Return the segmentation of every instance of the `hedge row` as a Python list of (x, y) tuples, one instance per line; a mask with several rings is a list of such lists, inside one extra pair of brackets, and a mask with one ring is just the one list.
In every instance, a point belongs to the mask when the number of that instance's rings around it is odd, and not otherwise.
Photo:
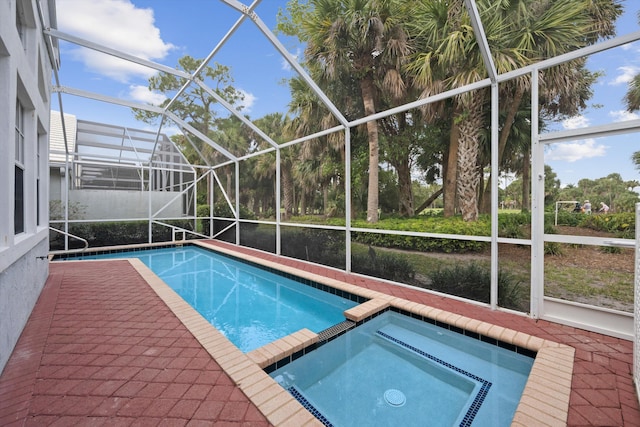
[[(89, 242), (89, 247), (98, 247), (144, 243), (148, 242), (148, 221), (129, 221), (125, 222), (76, 223), (69, 224), (69, 233), (83, 238)], [(152, 237), (154, 242), (167, 241), (172, 241), (172, 230), (168, 227), (157, 224), (153, 224), (152, 229)], [(50, 232), (50, 250), (60, 250), (64, 249), (64, 235), (58, 233)], [(168, 223), (188, 230), (192, 230), (192, 221), (184, 220), (175, 220), (166, 222)], [(74, 238), (69, 238), (69, 245), (70, 249), (83, 247), (83, 243)]]

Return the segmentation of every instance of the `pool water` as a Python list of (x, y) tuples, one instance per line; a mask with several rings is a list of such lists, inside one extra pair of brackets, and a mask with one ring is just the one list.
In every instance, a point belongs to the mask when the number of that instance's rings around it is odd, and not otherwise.
[(95, 259), (138, 258), (243, 352), (248, 352), (304, 328), (317, 333), (345, 320), (343, 312), (358, 304), (352, 301), (217, 253), (195, 246), (177, 247), (81, 256), (73, 259)]
[(508, 426), (511, 422), (529, 374), (534, 359), (394, 312), (388, 311), (296, 360), (269, 374), (327, 426), (470, 426)]

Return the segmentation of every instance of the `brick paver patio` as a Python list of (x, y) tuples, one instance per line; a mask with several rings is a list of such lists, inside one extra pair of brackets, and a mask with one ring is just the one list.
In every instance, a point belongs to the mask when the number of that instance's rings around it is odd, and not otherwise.
[[(41, 425), (102, 425), (106, 426), (133, 425), (217, 425), (268, 426), (268, 421), (202, 347), (127, 261), (96, 261), (85, 263), (51, 263), (49, 278), (14, 351), (0, 378), (0, 426)], [(640, 426), (640, 408), (632, 379), (632, 342), (548, 322), (497, 311), (416, 290), (344, 273), (339, 271), (216, 242), (209, 242), (357, 285), (566, 344), (576, 349), (568, 424), (574, 426)]]

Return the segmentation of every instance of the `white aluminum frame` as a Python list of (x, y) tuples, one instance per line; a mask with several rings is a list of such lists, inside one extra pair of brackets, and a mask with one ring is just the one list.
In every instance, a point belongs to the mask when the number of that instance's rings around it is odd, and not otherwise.
[[(186, 82), (166, 108), (162, 109), (63, 86), (56, 80), (55, 93), (74, 95), (131, 108), (138, 108), (154, 112), (173, 121), (183, 130), (203, 140), (226, 157), (226, 161), (212, 166), (202, 158), (234, 214), (233, 224), (236, 228), (236, 245), (240, 242), (239, 228), (242, 223), (274, 224), (276, 228), (276, 254), (281, 254), (281, 227), (286, 226), (345, 231), (346, 271), (351, 271), (351, 232), (394, 234), (423, 237), (483, 241), (491, 243), (491, 290), (490, 309), (505, 310), (497, 305), (498, 243), (529, 245), (531, 249), (530, 316), (588, 328), (628, 339), (633, 339), (632, 315), (544, 297), (544, 242), (551, 242), (614, 246), (638, 245), (632, 241), (544, 234), (544, 146), (576, 138), (603, 136), (640, 131), (640, 120), (631, 121), (560, 132), (540, 133), (538, 97), (539, 72), (562, 63), (640, 40), (640, 31), (605, 41), (516, 70), (501, 74), (497, 72), (476, 5), (475, 0), (463, 0), (469, 14), (489, 78), (349, 122), (269, 29), (254, 11), (260, 0), (247, 5), (235, 0), (219, 0), (240, 13), (240, 17), (210, 53), (195, 73), (190, 74), (146, 60), (49, 28), (44, 31), (52, 44), (59, 39), (183, 78)], [(345, 200), (351, 200), (351, 128), (398, 113), (444, 100), (463, 93), (489, 87), (491, 94), (491, 135), (492, 207), (490, 236), (472, 236), (432, 233), (420, 233), (352, 227), (350, 203), (345, 204), (345, 227), (302, 224), (283, 221), (278, 208), (275, 221), (255, 221), (239, 219), (239, 198), (232, 199), (225, 191), (214, 171), (220, 167), (233, 164), (235, 169), (235, 194), (239, 194), (239, 161), (276, 151), (276, 206), (281, 206), (281, 149), (315, 138), (338, 132), (345, 132)], [(247, 21), (251, 21), (309, 86), (340, 124), (334, 127), (279, 145), (222, 99), (198, 77), (199, 73), (233, 35), (237, 29)], [(531, 194), (532, 210), (531, 239), (511, 239), (498, 237), (498, 138), (499, 84), (523, 76), (530, 76), (532, 88), (531, 99), (532, 181)], [(268, 143), (268, 147), (257, 152), (239, 156), (234, 155), (187, 124), (170, 111), (172, 103), (191, 84), (195, 84), (209, 93), (225, 108), (253, 130)], [(214, 219), (212, 199), (210, 219)]]

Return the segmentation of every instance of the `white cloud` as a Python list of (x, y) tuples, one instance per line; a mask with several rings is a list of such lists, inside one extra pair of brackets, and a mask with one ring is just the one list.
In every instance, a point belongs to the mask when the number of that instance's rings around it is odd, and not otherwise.
[(635, 66), (624, 66), (616, 68), (619, 73), (617, 77), (608, 84), (612, 85), (616, 85), (625, 84), (629, 83), (638, 72), (640, 72), (640, 68)]
[(180, 128), (176, 126), (166, 126), (166, 125), (162, 127), (161, 132), (169, 137), (170, 137), (177, 134), (181, 134), (182, 132)]
[(240, 91), (245, 98), (241, 101), (236, 103), (234, 107), (242, 107), (242, 113), (249, 113), (258, 98), (253, 94), (245, 91), (241, 89), (238, 89), (239, 93)]
[(626, 51), (627, 50), (635, 49), (636, 47), (635, 41), (631, 43), (627, 43), (623, 45), (620, 46), (621, 49)]
[[(172, 126), (164, 125), (163, 126), (160, 131), (161, 134), (165, 134), (166, 136), (170, 137), (177, 134), (181, 134), (182, 132), (180, 128), (176, 126)], [(147, 125), (144, 126), (139, 129), (155, 133), (157, 133), (158, 129), (158, 127), (151, 126)]]
[[(283, 57), (281, 61), (281, 69), (287, 71), (291, 71), (292, 69), (291, 64)], [(301, 52), (300, 48), (297, 48), (295, 52), (295, 53), (290, 52), (291, 56), (297, 61), (299, 60), (301, 53)]]
[[(154, 24), (153, 9), (139, 9), (128, 0), (57, 0), (58, 26), (60, 30), (90, 41), (148, 60), (159, 60), (165, 57), (174, 46), (162, 40), (159, 29)], [(73, 45), (71, 53), (74, 59), (83, 62), (88, 69), (126, 83), (133, 76), (148, 78), (156, 71), (101, 53)]]
[(130, 90), (129, 94), (132, 99), (148, 104), (158, 106), (166, 99), (165, 95), (159, 93), (155, 93), (149, 90), (148, 87), (141, 85), (130, 85)]
[(571, 143), (558, 143), (553, 145), (545, 156), (545, 161), (559, 161), (574, 162), (585, 158), (602, 157), (606, 155), (607, 146), (601, 144), (597, 144), (594, 139), (583, 140)]
[(589, 126), (589, 120), (587, 117), (583, 116), (574, 116), (563, 121), (562, 124), (565, 129), (573, 129), (584, 128), (588, 126)]
[(156, 71), (135, 63), (87, 49), (78, 47), (69, 52), (69, 53), (74, 60), (84, 63), (86, 69), (101, 75), (105, 76), (122, 83), (127, 83), (131, 81), (132, 77), (140, 77), (146, 79), (154, 75)]
[(640, 115), (637, 114), (626, 110), (618, 110), (616, 111), (611, 111), (609, 112), (609, 116), (611, 116), (615, 122), (619, 122), (631, 120), (635, 120), (640, 118)]

